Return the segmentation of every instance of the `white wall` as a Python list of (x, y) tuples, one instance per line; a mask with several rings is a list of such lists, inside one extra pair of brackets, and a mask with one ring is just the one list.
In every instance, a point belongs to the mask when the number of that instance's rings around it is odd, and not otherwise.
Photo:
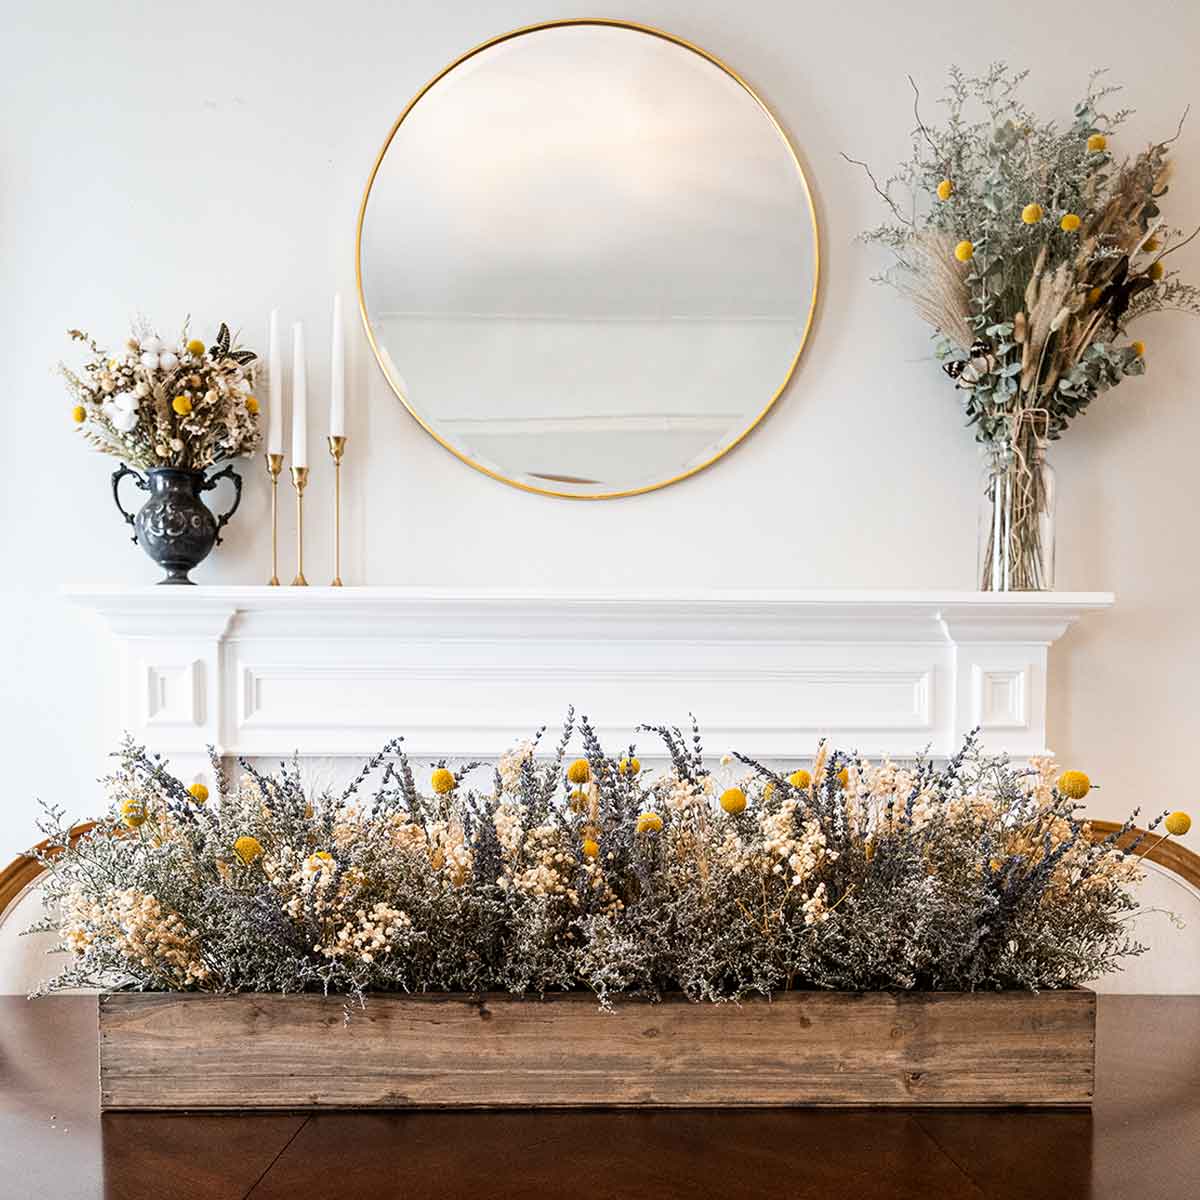
[[(153, 582), (157, 571), (131, 543), (107, 495), (111, 464), (72, 442), (67, 400), (52, 372), (74, 325), (116, 342), (139, 308), (168, 329), (190, 312), (204, 331), (223, 317), (260, 343), (269, 307), (309, 323), (315, 396), (328, 375), (322, 336), (333, 289), (353, 295), (353, 230), (362, 185), (395, 114), (424, 80), (469, 45), (514, 25), (580, 12), (579, 4), (444, 0), (440, 3), (100, 4), (63, 0), (31, 24), (14, 3), (0, 9), (0, 328), (0, 400), (6, 420), (0, 443), (0, 737), (4, 743), (0, 863), (32, 840), (35, 795), (91, 811), (106, 749), (97, 735), (106, 644), (90, 621), (55, 598), (61, 582)], [(1167, 0), (1139, 4), (1133, 48), (1128, 4), (1099, 0), (1059, 29), (1044, 4), (964, 5), (957, 0), (822, 5), (784, 0), (632, 0), (604, 12), (663, 26), (718, 53), (758, 87), (793, 135), (813, 181), (823, 233), (823, 293), (817, 324), (792, 389), (763, 426), (729, 458), (686, 483), (636, 499), (594, 504), (529, 497), (461, 466), (421, 431), (387, 390), (360, 337), (353, 345), (346, 578), (353, 583), (668, 586), (689, 577), (718, 586), (972, 587), (977, 463), (951, 391), (928, 356), (925, 331), (895, 297), (868, 282), (880, 259), (852, 238), (881, 214), (868, 185), (839, 155), (841, 150), (886, 168), (903, 153), (911, 123), (907, 71), (921, 83), (931, 115), (947, 63), (977, 68), (995, 56), (1032, 67), (1028, 98), (1065, 119), (1091, 65), (1111, 63), (1137, 112), (1116, 144), (1118, 152), (1171, 132), (1194, 87), (1200, 8)], [(1079, 627), (1054, 651), (1051, 744), (1103, 784), (1092, 805), (1102, 817), (1191, 805), (1198, 683), (1196, 449), (1200, 444), (1194, 348), (1200, 325), (1170, 314), (1145, 325), (1149, 371), (1094, 407), (1054, 452), (1061, 488), (1059, 586), (1117, 591), (1118, 610)], [(201, 582), (254, 582), (268, 575), (267, 487), (255, 463), (242, 512)], [(1200, 121), (1182, 137), (1167, 211), (1181, 226), (1200, 221)], [(310, 579), (327, 576), (327, 463), (317, 458), (311, 495)], [(1200, 242), (1175, 258), (1200, 276)], [(679, 715), (630, 711), (630, 722)]]

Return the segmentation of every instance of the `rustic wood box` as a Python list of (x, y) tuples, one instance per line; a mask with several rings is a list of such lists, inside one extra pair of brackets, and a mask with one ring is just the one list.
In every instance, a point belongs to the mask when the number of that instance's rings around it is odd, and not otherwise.
[(265, 1109), (550, 1106), (805, 1106), (1088, 1105), (1093, 1097), (1096, 995), (1079, 989), (1040, 993), (868, 993), (793, 992), (733, 1005), (694, 1004), (676, 996), (658, 1004), (622, 999), (612, 1014), (600, 1011), (594, 996), (569, 994), (523, 999), (505, 995), (376, 995), (345, 1024), (342, 998), (316, 995), (121, 993), (99, 997), (101, 1109)]

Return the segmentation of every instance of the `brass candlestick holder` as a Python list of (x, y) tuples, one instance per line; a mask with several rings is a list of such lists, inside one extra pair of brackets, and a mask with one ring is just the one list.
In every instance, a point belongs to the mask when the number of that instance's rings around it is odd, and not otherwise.
[(340, 526), (341, 510), (340, 487), (340, 471), (347, 437), (339, 435), (329, 435), (328, 440), (329, 449), (335, 465), (335, 500), (334, 541), (335, 563), (334, 577), (331, 582), (331, 586), (336, 587), (344, 586), (340, 574)]
[(265, 457), (271, 482), (271, 576), (268, 582), (269, 586), (280, 586), (277, 569), (278, 548), (277, 544), (278, 528), (278, 478), (283, 466), (284, 456), (280, 453), (267, 453)]
[(292, 582), (292, 586), (308, 586), (303, 570), (303, 495), (308, 481), (309, 469), (305, 467), (299, 467), (293, 466), (290, 470), (296, 494), (297, 516), (297, 572)]

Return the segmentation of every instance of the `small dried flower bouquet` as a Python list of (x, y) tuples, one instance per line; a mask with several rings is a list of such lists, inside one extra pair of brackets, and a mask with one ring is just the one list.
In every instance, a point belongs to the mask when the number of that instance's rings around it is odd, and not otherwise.
[(110, 354), (80, 329), (68, 331), (73, 340), (87, 344), (92, 356), (79, 373), (62, 364), (59, 369), (76, 401), (72, 414), (85, 439), (97, 449), (143, 469), (165, 467), (200, 471), (225, 459), (252, 454), (258, 444), (257, 400), (252, 393), (248, 371), (257, 354), (234, 344), (228, 327), (222, 324), (212, 346), (189, 336), (186, 323), (175, 345), (168, 345), (146, 327), (136, 329), (121, 351)]
[[(252, 393), (249, 371), (256, 353), (235, 344), (228, 327), (222, 323), (212, 346), (190, 337), (186, 323), (175, 345), (168, 345), (147, 327), (137, 328), (121, 352), (109, 354), (81, 330), (70, 330), (70, 337), (89, 346), (91, 358), (79, 372), (59, 364), (76, 402), (71, 415), (85, 440), (101, 452), (124, 460), (113, 476), (113, 496), (119, 510), (135, 531), (133, 540), (168, 571), (163, 583), (190, 583), (187, 572), (207, 556), (240, 503), (241, 481), (230, 465), (209, 476), (204, 472), (223, 460), (250, 455), (259, 444), (258, 401)], [(228, 478), (237, 489), (233, 506), (218, 519), (201, 500), (201, 494), (214, 488), (219, 478)], [(127, 475), (151, 497), (136, 515), (123, 509), (117, 488)]]

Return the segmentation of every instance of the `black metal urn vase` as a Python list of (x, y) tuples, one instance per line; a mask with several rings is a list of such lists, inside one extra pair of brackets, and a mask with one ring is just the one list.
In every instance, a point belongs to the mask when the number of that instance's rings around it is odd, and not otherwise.
[[(124, 464), (112, 476), (113, 499), (118, 509), (135, 532), (132, 539), (157, 563), (166, 569), (166, 575), (159, 583), (192, 585), (187, 573), (202, 561), (221, 540), (220, 532), (238, 509), (243, 482), (230, 465), (207, 477), (204, 471), (173, 468), (149, 468), (144, 475)], [(203, 493), (213, 489), (221, 478), (230, 478), (236, 489), (232, 506), (220, 517), (215, 516), (201, 498)], [(132, 477), (137, 487), (149, 493), (149, 498), (135, 516), (124, 509), (119, 498), (119, 485), (125, 476)]]

